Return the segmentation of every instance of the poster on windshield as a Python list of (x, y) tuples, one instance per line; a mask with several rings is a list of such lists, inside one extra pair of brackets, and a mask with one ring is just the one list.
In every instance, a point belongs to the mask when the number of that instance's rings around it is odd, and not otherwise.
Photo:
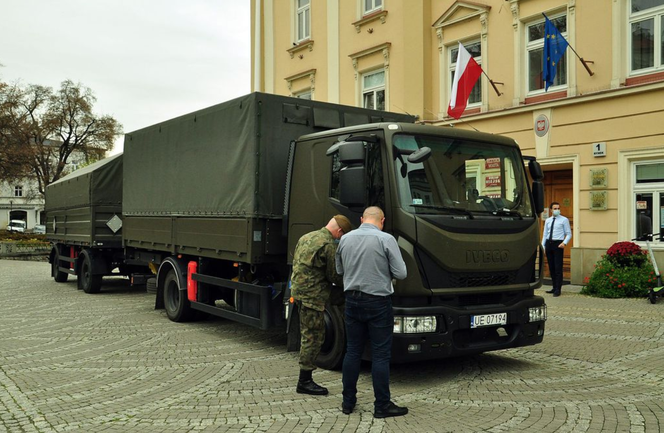
[(487, 175), (485, 178), (485, 187), (487, 188), (500, 186), (501, 184), (501, 176), (499, 175)]

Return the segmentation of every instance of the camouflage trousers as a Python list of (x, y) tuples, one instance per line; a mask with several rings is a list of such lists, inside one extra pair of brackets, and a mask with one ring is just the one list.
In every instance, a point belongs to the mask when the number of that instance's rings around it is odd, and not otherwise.
[(315, 362), (320, 352), (325, 336), (325, 331), (324, 312), (315, 310), (307, 307), (298, 302), (299, 319), (300, 323), (301, 345), (299, 355), (299, 361), (300, 369), (310, 371), (317, 368)]

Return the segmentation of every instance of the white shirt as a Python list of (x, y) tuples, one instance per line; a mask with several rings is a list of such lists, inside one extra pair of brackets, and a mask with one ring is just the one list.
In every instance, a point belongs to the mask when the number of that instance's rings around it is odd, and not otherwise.
[(551, 237), (552, 240), (562, 241), (563, 244), (567, 245), (571, 239), (572, 236), (569, 219), (562, 215), (552, 216), (546, 219), (542, 236), (541, 244), (544, 248), (551, 231), (551, 226), (553, 223), (553, 233)]

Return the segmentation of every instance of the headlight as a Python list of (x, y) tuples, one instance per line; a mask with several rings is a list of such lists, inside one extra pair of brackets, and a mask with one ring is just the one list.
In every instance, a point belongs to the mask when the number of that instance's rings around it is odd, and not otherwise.
[(533, 307), (529, 308), (529, 322), (546, 321), (547, 317), (547, 309), (546, 305), (541, 305), (543, 306)]
[(437, 323), (435, 316), (396, 316), (394, 319), (394, 333), (431, 333), (436, 332)]

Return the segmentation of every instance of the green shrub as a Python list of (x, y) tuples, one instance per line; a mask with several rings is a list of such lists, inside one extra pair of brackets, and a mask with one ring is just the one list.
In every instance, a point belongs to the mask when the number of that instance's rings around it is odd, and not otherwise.
[(631, 242), (617, 242), (601, 258), (595, 266), (595, 270), (590, 277), (586, 277), (586, 286), (582, 289), (581, 293), (588, 295), (607, 298), (634, 297), (643, 297), (647, 296), (649, 289), (656, 285), (656, 278), (653, 266), (649, 260), (646, 252), (641, 249), (638, 245)]

